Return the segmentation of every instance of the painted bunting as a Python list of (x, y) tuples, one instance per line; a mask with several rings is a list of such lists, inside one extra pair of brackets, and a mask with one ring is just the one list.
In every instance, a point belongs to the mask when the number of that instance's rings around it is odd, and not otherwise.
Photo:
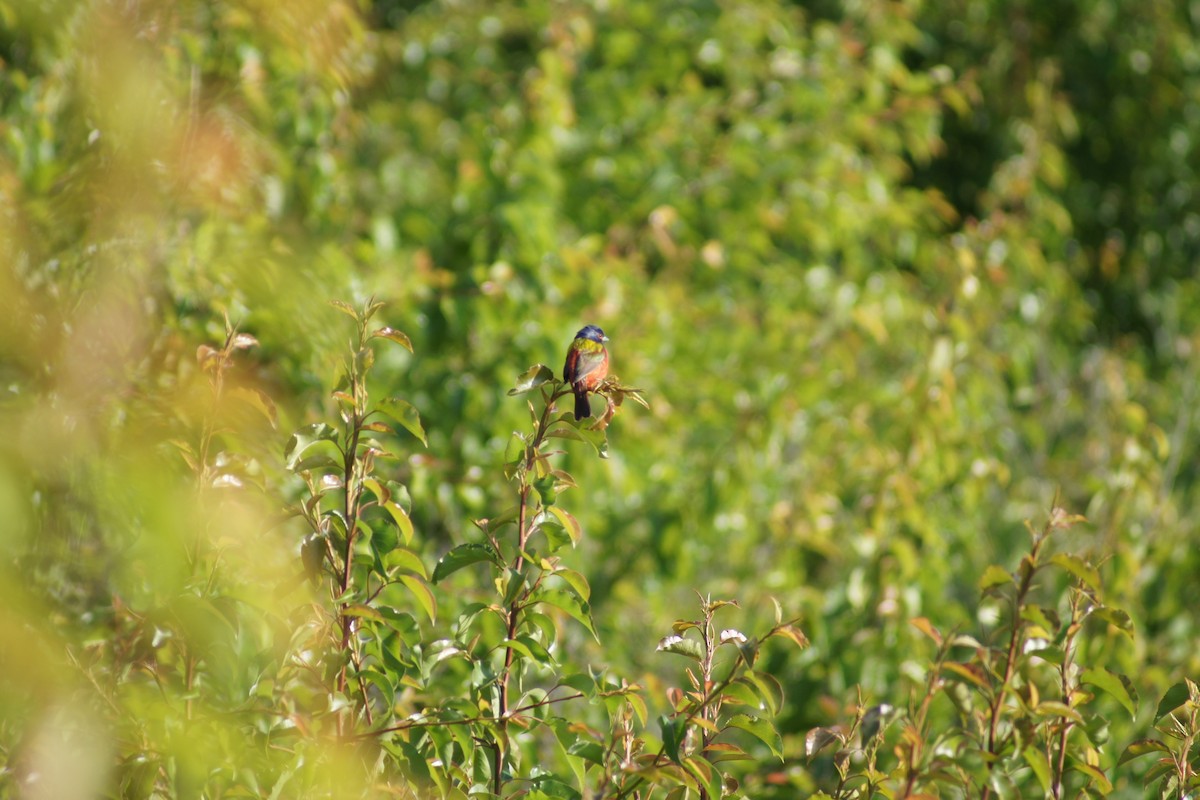
[(576, 335), (568, 351), (563, 371), (563, 380), (571, 385), (575, 398), (575, 419), (580, 420), (591, 415), (588, 392), (595, 390), (608, 374), (609, 368), (609, 356), (604, 344), (610, 340), (600, 328), (594, 325), (586, 325)]

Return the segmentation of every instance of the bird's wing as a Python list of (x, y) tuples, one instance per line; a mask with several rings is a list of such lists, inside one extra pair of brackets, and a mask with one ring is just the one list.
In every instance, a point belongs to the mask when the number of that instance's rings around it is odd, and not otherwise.
[(590, 374), (594, 372), (604, 364), (606, 357), (603, 350), (592, 352), (580, 350), (575, 363), (575, 370), (571, 382), (575, 383), (580, 381)]

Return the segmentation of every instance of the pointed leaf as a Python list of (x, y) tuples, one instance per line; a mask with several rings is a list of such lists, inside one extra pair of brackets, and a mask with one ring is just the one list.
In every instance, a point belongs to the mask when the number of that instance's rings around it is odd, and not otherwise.
[(396, 568), (411, 571), (423, 578), (428, 578), (424, 563), (416, 553), (401, 547), (397, 547), (387, 552), (383, 557), (383, 564), (389, 569)]
[(1076, 771), (1088, 776), (1091, 780), (1095, 782), (1102, 795), (1107, 795), (1112, 792), (1112, 784), (1102, 771), (1096, 767), (1081, 761), (1075, 760), (1071, 764), (1071, 768)]
[(909, 624), (930, 638), (939, 648), (942, 644), (943, 638), (941, 634), (928, 618), (922, 617), (909, 619)]
[(356, 321), (359, 321), (359, 316), (356, 310), (349, 304), (340, 300), (330, 300), (329, 302), (331, 306), (346, 314)]
[(841, 732), (834, 728), (818, 727), (809, 731), (805, 738), (805, 755), (810, 759), (826, 747), (834, 743), (844, 744), (845, 738)]
[(1051, 767), (1045, 752), (1032, 745), (1022, 750), (1022, 757), (1035, 775), (1044, 792), (1048, 792), (1051, 784)]
[(810, 643), (807, 637), (800, 628), (794, 625), (788, 624), (777, 627), (771, 632), (771, 636), (785, 638), (791, 641), (802, 649), (807, 648)]
[(1133, 623), (1128, 613), (1120, 609), (1106, 606), (1102, 606), (1093, 610), (1090, 616), (1096, 617), (1105, 621), (1112, 625), (1133, 640), (1134, 628)]
[(1050, 562), (1060, 567), (1072, 575), (1088, 588), (1098, 591), (1101, 583), (1099, 574), (1096, 568), (1076, 556), (1065, 553), (1058, 553), (1050, 558)]
[(593, 636), (598, 643), (599, 638), (595, 630), (590, 611), (590, 603), (581, 600), (572, 592), (566, 590), (550, 589), (543, 589), (537, 592), (533, 601), (547, 603), (562, 610), (582, 624)]
[(436, 621), (436, 600), (429, 587), (423, 580), (411, 575), (402, 575), (398, 578), (412, 594), (432, 622)]
[(1156, 723), (1165, 716), (1189, 700), (1189, 692), (1186, 682), (1181, 682), (1170, 687), (1161, 699), (1157, 707), (1154, 720)]
[(346, 605), (342, 610), (343, 616), (357, 617), (382, 622), (384, 619), (381, 613), (376, 609), (366, 605), (358, 603), (355, 603)]
[(1102, 668), (1088, 669), (1083, 672), (1080, 679), (1082, 683), (1090, 684), (1099, 688), (1116, 699), (1130, 713), (1131, 717), (1136, 717), (1137, 693), (1129, 678), (1124, 675), (1114, 673)]
[(772, 723), (759, 717), (745, 714), (736, 714), (726, 723), (726, 727), (738, 728), (747, 732), (764, 743), (776, 757), (782, 760), (783, 756), (782, 752), (783, 744), (782, 739)]
[(582, 537), (582, 529), (579, 523), (573, 515), (557, 506), (551, 506), (547, 510), (557, 518), (569, 535), (573, 545), (577, 545)]
[(319, 442), (326, 441), (333, 442), (336, 447), (337, 433), (331, 426), (324, 423), (313, 423), (299, 429), (292, 434), (285, 449), (285, 459), (287, 468), (294, 471), (303, 453), (310, 447)]
[(377, 338), (384, 338), (399, 344), (404, 347), (411, 353), (413, 349), (410, 338), (404, 333), (388, 326), (375, 330), (370, 336)]
[(993, 564), (986, 568), (979, 582), (980, 591), (986, 592), (996, 587), (1011, 584), (1013, 580), (1012, 576), (1008, 571), (997, 565)]
[(673, 719), (663, 714), (659, 719), (663, 740), (663, 753), (674, 762), (679, 763), (679, 752), (684, 736), (686, 725), (686, 719), (682, 717)]
[(424, 445), (428, 446), (426, 435), (421, 422), (419, 412), (409, 403), (399, 398), (392, 397), (381, 401), (376, 410), (390, 418), (410, 432), (414, 436), (420, 440)]
[(515, 386), (507, 392), (510, 397), (528, 392), (546, 383), (554, 380), (554, 373), (546, 365), (536, 364), (520, 375)]
[(1118, 767), (1135, 758), (1154, 752), (1171, 753), (1170, 749), (1164, 742), (1153, 739), (1142, 739), (1133, 742), (1128, 745), (1122, 753), (1118, 761)]
[(498, 567), (503, 566), (503, 562), (491, 545), (482, 543), (466, 543), (454, 547), (439, 561), (434, 570), (432, 580), (435, 585), (455, 572), (469, 565), (487, 561)]

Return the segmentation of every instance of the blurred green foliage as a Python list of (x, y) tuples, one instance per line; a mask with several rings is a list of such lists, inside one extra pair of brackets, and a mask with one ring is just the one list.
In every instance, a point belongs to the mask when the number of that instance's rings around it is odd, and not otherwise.
[[(504, 469), (513, 431), (529, 430), (526, 403), (505, 394), (532, 363), (558, 368), (573, 331), (591, 321), (611, 335), (612, 371), (651, 403), (619, 414), (608, 429), (609, 459), (574, 441), (559, 458), (579, 486), (560, 497), (586, 534), (562, 559), (587, 578), (598, 641), (564, 630), (562, 657), (575, 673), (606, 669), (641, 685), (657, 716), (683, 678), (654, 646), (702, 595), (737, 598), (746, 630), (771, 628), (774, 597), (805, 629), (809, 649), (766, 648), (758, 665), (784, 686), (782, 765), (764, 748), (739, 773), (750, 797), (789, 797), (831, 786), (832, 761), (805, 758), (804, 735), (923, 692), (935, 649), (909, 619), (1007, 641), (997, 600), (978, 591), (989, 564), (1015, 571), (1029, 541), (1022, 521), (1043, 519), (1053, 499), (1088, 518), (1055, 541), (1100, 569), (1105, 603), (1130, 614), (1134, 637), (1113, 626), (1080, 639), (1080, 663), (1132, 677), (1141, 701), (1132, 716), (1107, 694), (1095, 703), (1112, 727), (1097, 756), (1116, 797), (1142, 797), (1149, 760), (1117, 761), (1123, 747), (1150, 734), (1154, 699), (1199, 673), (1197, 424), (1200, 218), (1196, 195), (1200, 125), (1200, 5), (1164, 2), (982, 0), (423, 2), (0, 1), (0, 564), (0, 791), (18, 797), (359, 795), (380, 775), (311, 724), (331, 703), (297, 654), (318, 651), (334, 605), (303, 578), (301, 521), (277, 517), (307, 491), (283, 457), (290, 432), (338, 416), (335, 383), (351, 335), (330, 299), (387, 300), (380, 320), (412, 336), (412, 350), (380, 348), (370, 374), (372, 397), (404, 396), (419, 411), (428, 446), (401, 437), (380, 476), (408, 487), (414, 551), (428, 568), (515, 502)], [(466, 569), (438, 590), (436, 623), (413, 601), (413, 641), (432, 643), (493, 585)], [(1065, 574), (1029, 589), (1069, 620)], [(230, 342), (225, 322), (253, 338), (228, 351), (219, 387), (209, 359)]]

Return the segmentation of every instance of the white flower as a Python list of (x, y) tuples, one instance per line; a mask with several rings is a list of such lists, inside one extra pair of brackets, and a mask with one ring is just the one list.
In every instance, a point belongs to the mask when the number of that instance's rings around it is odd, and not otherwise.
[(725, 629), (720, 634), (720, 643), (734, 642), (738, 644), (747, 643), (747, 637), (739, 631), (735, 629)]

